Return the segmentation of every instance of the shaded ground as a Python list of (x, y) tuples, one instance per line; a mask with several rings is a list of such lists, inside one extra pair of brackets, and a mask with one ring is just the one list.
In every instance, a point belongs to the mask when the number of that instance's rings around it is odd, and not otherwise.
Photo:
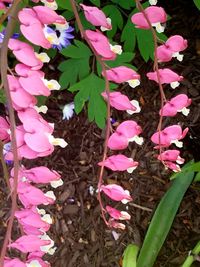
[[(66, 149), (56, 151), (48, 160), (42, 159), (39, 164), (44, 164), (59, 171), (62, 175), (65, 185), (56, 190), (57, 202), (55, 206), (47, 207), (48, 212), (52, 214), (54, 222), (49, 235), (54, 239), (58, 248), (54, 256), (49, 258), (53, 267), (104, 267), (114, 267), (121, 266), (121, 256), (127, 244), (132, 243), (141, 244), (149, 224), (152, 213), (170, 184), (167, 179), (170, 173), (166, 172), (156, 159), (152, 146), (149, 138), (157, 127), (159, 103), (159, 93), (155, 84), (146, 80), (145, 73), (151, 70), (152, 64), (144, 64), (138, 56), (134, 63), (143, 77), (143, 82), (140, 88), (133, 91), (128, 88), (123, 89), (129, 94), (130, 98), (138, 99), (143, 108), (141, 114), (132, 117), (142, 125), (144, 133), (145, 143), (142, 147), (131, 144), (125, 153), (140, 162), (140, 167), (131, 175), (125, 172), (121, 173), (106, 171), (104, 177), (106, 183), (117, 182), (130, 191), (134, 201), (127, 208), (132, 217), (125, 231), (114, 231), (107, 229), (101, 218), (99, 205), (95, 195), (90, 195), (90, 187), (96, 188), (98, 172), (97, 162), (101, 161), (104, 137), (104, 131), (99, 130), (95, 125), (89, 123), (84, 112), (68, 121), (62, 121), (60, 106), (73, 100), (73, 96), (67, 92), (59, 93), (58, 101), (53, 98), (49, 101), (48, 121), (56, 123), (56, 135), (64, 138), (70, 144)], [(188, 39), (190, 48), (186, 51), (183, 63), (173, 62), (173, 68), (185, 77), (178, 92), (187, 92), (193, 100), (190, 116), (186, 119), (181, 116), (175, 118), (185, 127), (189, 125), (191, 138), (187, 139), (183, 154), (188, 160), (193, 156), (199, 160), (200, 124), (199, 117), (200, 93), (200, 56), (198, 52), (200, 48), (198, 38), (200, 39), (199, 29), (200, 23), (200, 14), (193, 6), (192, 1), (176, 1), (176, 7), (173, 0), (168, 0), (165, 4), (168, 13), (173, 17), (173, 21), (169, 22), (169, 34), (181, 34)], [(161, 251), (155, 267), (167, 267), (180, 266), (187, 254), (200, 238), (200, 186), (196, 184), (190, 187), (185, 196), (167, 240)], [(0, 228), (1, 240), (5, 229), (5, 221), (7, 217), (8, 208), (5, 201), (6, 195), (4, 190), (0, 190), (0, 196), (2, 200), (0, 204), (0, 216), (4, 219)], [(119, 122), (129, 117), (124, 113), (115, 113), (111, 115)], [(165, 86), (168, 97), (175, 95), (177, 91), (172, 90)], [(170, 119), (164, 121), (164, 126), (172, 123), (174, 121)], [(27, 167), (32, 166), (35, 162), (27, 162)], [(137, 204), (141, 208), (136, 208), (132, 204)], [(1, 179), (1, 188), (5, 187)], [(116, 232), (119, 238), (115, 240)], [(118, 208), (125, 208), (118, 204)]]

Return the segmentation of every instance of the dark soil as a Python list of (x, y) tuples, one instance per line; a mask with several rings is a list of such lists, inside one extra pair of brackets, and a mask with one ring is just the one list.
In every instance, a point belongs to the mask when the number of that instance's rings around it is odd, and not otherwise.
[[(56, 123), (55, 135), (64, 138), (69, 144), (66, 149), (57, 149), (51, 157), (39, 161), (38, 165), (46, 165), (60, 172), (64, 181), (64, 185), (55, 190), (57, 198), (56, 205), (47, 207), (48, 212), (54, 217), (54, 223), (49, 234), (55, 241), (58, 248), (55, 254), (47, 259), (51, 262), (53, 267), (114, 267), (121, 266), (123, 252), (128, 244), (135, 243), (141, 246), (143, 240), (151, 218), (156, 207), (163, 195), (170, 186), (169, 177), (171, 173), (164, 170), (163, 166), (156, 160), (156, 153), (149, 138), (157, 128), (160, 101), (158, 87), (152, 82), (147, 81), (145, 74), (152, 69), (152, 63), (145, 64), (138, 55), (134, 62), (142, 76), (142, 85), (137, 89), (133, 90), (127, 86), (124, 90), (130, 98), (139, 100), (143, 111), (138, 115), (134, 115), (133, 119), (139, 122), (143, 129), (143, 135), (145, 142), (142, 147), (131, 144), (125, 152), (128, 155), (139, 161), (140, 165), (131, 175), (125, 172), (119, 173), (106, 170), (104, 174), (105, 183), (118, 183), (130, 191), (134, 201), (125, 207), (117, 204), (118, 208), (128, 210), (132, 217), (125, 231), (107, 229), (101, 217), (99, 204), (96, 197), (96, 192), (92, 195), (89, 190), (92, 186), (96, 190), (99, 169), (96, 164), (101, 160), (105, 133), (87, 120), (86, 111), (68, 121), (62, 121), (61, 106), (72, 101), (73, 97), (70, 93), (65, 91), (57, 93), (49, 101), (48, 121)], [(194, 158), (200, 160), (199, 150), (200, 146), (200, 108), (200, 12), (196, 9), (191, 0), (163, 1), (159, 0), (161, 4), (172, 18), (168, 23), (168, 30), (167, 35), (180, 34), (187, 38), (190, 46), (186, 51), (183, 62), (174, 61), (168, 65), (185, 77), (179, 88), (174, 91), (167, 86), (164, 88), (168, 98), (184, 91), (193, 99), (190, 115), (186, 119), (181, 115), (173, 119), (164, 120), (163, 127), (177, 121), (184, 127), (190, 127), (190, 132), (181, 155), (188, 159)], [(185, 196), (168, 237), (154, 267), (171, 267), (180, 266), (189, 252), (200, 239), (200, 184), (195, 184), (190, 187)], [(1, 241), (6, 229), (6, 220), (9, 216), (4, 183), (1, 179), (0, 201), (0, 215), (3, 219), (0, 229)], [(126, 114), (122, 112), (111, 114), (119, 123), (123, 120), (128, 118)], [(27, 162), (26, 167), (33, 166), (34, 162)], [(135, 208), (134, 204), (140, 206)], [(109, 202), (105, 198), (105, 203)]]

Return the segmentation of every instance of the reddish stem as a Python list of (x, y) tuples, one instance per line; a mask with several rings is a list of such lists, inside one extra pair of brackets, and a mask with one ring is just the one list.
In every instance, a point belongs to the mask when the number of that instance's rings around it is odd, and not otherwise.
[[(71, 5), (77, 22), (78, 27), (80, 31), (82, 38), (86, 41), (93, 52), (97, 60), (100, 64), (102, 68), (103, 75), (105, 80), (105, 89), (107, 96), (107, 113), (106, 132), (104, 146), (103, 156), (102, 161), (106, 160), (108, 148), (108, 141), (110, 134), (111, 126), (110, 117), (111, 119), (110, 104), (110, 87), (106, 72), (106, 65), (102, 59), (97, 53), (93, 47), (90, 41), (87, 37), (79, 16), (77, 8), (74, 0), (70, 0)], [(105, 216), (105, 210), (104, 210), (101, 196), (101, 192), (100, 189), (103, 182), (103, 179), (104, 165), (102, 165), (100, 171), (98, 179), (98, 198), (101, 209), (101, 211), (102, 217), (107, 226), (108, 224), (108, 223)]]
[(9, 40), (13, 33), (13, 31), (15, 27), (16, 21), (16, 17), (19, 9), (19, 5), (20, 1), (18, 0), (14, 0), (12, 4), (12, 8), (10, 11), (10, 18), (7, 25), (6, 30), (5, 36), (1, 47), (1, 64), (0, 62), (1, 77), (4, 88), (7, 101), (9, 118), (10, 122), (11, 139), (11, 143), (13, 155), (14, 167), (14, 180), (12, 194), (12, 203), (10, 219), (9, 220), (5, 237), (3, 245), (1, 252), (0, 261), (0, 266), (4, 266), (4, 260), (9, 240), (11, 240), (11, 236), (14, 219), (15, 212), (17, 208), (17, 193), (18, 177), (19, 163), (17, 146), (15, 130), (16, 130), (16, 127), (14, 111), (12, 104), (12, 101), (10, 93), (9, 86), (7, 78), (7, 74), (8, 62), (7, 58), (8, 48), (8, 44)]

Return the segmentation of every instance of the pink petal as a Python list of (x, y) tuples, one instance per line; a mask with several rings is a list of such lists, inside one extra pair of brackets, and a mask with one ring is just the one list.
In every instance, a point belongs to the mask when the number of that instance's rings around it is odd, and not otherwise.
[[(122, 66), (118, 67), (112, 68), (108, 70), (106, 70), (106, 74), (109, 81), (112, 81), (116, 83), (121, 83), (125, 82), (129, 80), (136, 79), (140, 79), (140, 75), (138, 74), (133, 70), (132, 69), (125, 66)], [(104, 76), (103, 72), (102, 75)]]
[(39, 19), (42, 24), (55, 24), (53, 23), (65, 24), (66, 22), (65, 18), (59, 15), (53, 10), (48, 7), (44, 6), (34, 6), (33, 9), (36, 14), (38, 19)]
[(121, 135), (120, 135), (116, 132), (112, 134), (109, 138), (108, 143), (108, 147), (113, 150), (121, 150), (127, 148), (129, 142), (127, 138), (125, 136)]
[[(128, 97), (124, 95), (119, 92), (110, 92), (109, 97), (110, 101), (110, 105), (118, 110), (131, 110), (135, 111), (136, 109), (136, 107), (134, 107), (128, 98)], [(106, 92), (103, 92), (101, 95), (107, 100), (108, 98)]]

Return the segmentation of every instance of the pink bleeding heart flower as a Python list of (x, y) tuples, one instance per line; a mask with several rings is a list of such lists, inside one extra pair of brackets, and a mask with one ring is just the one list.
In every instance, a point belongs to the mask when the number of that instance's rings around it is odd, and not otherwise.
[(47, 49), (51, 48), (51, 44), (46, 38), (43, 30), (44, 28), (44, 26), (37, 17), (37, 16), (33, 9), (29, 8), (23, 8), (18, 14), (19, 21), (21, 22), (20, 29), (22, 33), (26, 38), (28, 40), (32, 43), (36, 45), (40, 46), (46, 49)]
[(42, 69), (43, 63), (36, 55), (32, 46), (24, 42), (14, 39), (10, 39), (8, 44), (9, 50), (10, 48), (17, 59), (17, 60), (26, 65), (31, 67), (34, 70)]
[(8, 142), (10, 139), (10, 133), (9, 135), (10, 126), (8, 122), (4, 118), (0, 116), (0, 140), (2, 140), (4, 142)]
[(120, 223), (116, 221), (115, 220), (110, 218), (108, 222), (108, 226), (111, 228), (115, 228), (123, 230), (125, 230), (126, 226), (122, 223)]
[[(24, 210), (16, 211), (15, 214), (15, 216), (18, 220), (21, 225), (27, 227), (39, 229), (39, 233), (41, 234), (41, 232), (47, 232), (49, 229), (52, 222), (52, 220), (49, 216), (41, 217), (38, 213), (34, 212), (30, 209), (26, 209)], [(27, 233), (30, 234), (30, 233), (31, 232)]]
[(30, 181), (36, 183), (42, 183), (44, 184), (49, 183), (53, 181), (58, 181), (60, 178), (61, 177), (59, 173), (53, 170), (54, 171), (49, 170), (47, 167), (43, 166), (38, 166), (40, 167), (36, 167), (29, 169), (22, 169), (22, 175), (28, 179)]
[(162, 162), (164, 163), (166, 169), (170, 169), (175, 172), (180, 172), (181, 170), (180, 166), (177, 164), (173, 162), (167, 161)]
[[(150, 22), (153, 27), (156, 27), (157, 32), (161, 33), (162, 32), (164, 31), (164, 27), (160, 25), (162, 24), (160, 23), (165, 23), (167, 19), (167, 16), (163, 8), (161, 7), (152, 6), (147, 8), (144, 11)], [(135, 24), (136, 28), (149, 29), (150, 27), (150, 26), (143, 13), (141, 12), (137, 12), (139, 13), (134, 14), (131, 18), (132, 23)]]
[(162, 153), (159, 156), (158, 154), (158, 159), (162, 161), (174, 161), (178, 163), (178, 164), (182, 164), (186, 161), (184, 159), (180, 157), (180, 151), (178, 150), (173, 149), (175, 150), (167, 150)]
[(166, 103), (160, 111), (160, 116), (162, 113), (162, 116), (174, 116), (178, 113), (176, 112), (182, 112), (182, 114), (186, 116), (188, 115), (190, 111), (190, 110), (186, 108), (191, 104), (192, 100), (188, 98), (188, 96), (184, 94), (180, 94), (174, 97)]
[[(47, 205), (52, 204), (55, 202), (55, 198), (56, 199), (54, 194), (53, 191), (48, 191), (47, 193), (43, 193), (43, 191), (33, 186), (27, 182), (18, 182), (18, 189), (17, 187), (18, 196), (24, 207), (27, 208), (34, 206), (40, 205), (42, 204)], [(10, 178), (10, 183), (12, 187), (13, 185), (13, 180), (14, 179)]]
[(112, 28), (112, 26), (108, 21), (105, 15), (99, 8), (90, 6), (87, 6), (83, 4), (80, 4), (80, 5), (83, 9), (84, 10), (84, 14), (86, 18), (92, 25), (96, 26), (100, 26), (106, 29), (111, 30)]
[(50, 95), (50, 91), (43, 81), (44, 76), (44, 72), (36, 70), (33, 70), (29, 67), (23, 64), (18, 64), (15, 66), (15, 70), (20, 77), (19, 78), (19, 82), (23, 89), (29, 93), (33, 95), (41, 95), (48, 96)]
[(108, 147), (113, 150), (119, 150), (124, 149), (128, 146), (129, 142), (135, 141), (136, 143), (141, 145), (143, 142), (143, 138), (141, 137), (139, 137), (139, 135), (142, 131), (141, 127), (134, 121), (130, 120), (128, 120), (126, 121), (121, 123), (117, 128), (115, 132), (109, 138), (108, 143)]
[[(116, 83), (121, 83), (128, 82), (131, 87), (134, 88), (140, 84), (140, 75), (132, 69), (125, 66), (121, 66), (113, 68), (106, 70), (106, 74), (109, 81), (112, 81)], [(104, 73), (101, 74), (104, 76)]]
[(167, 127), (161, 131), (159, 133), (159, 131), (153, 134), (151, 138), (151, 141), (156, 144), (158, 144), (159, 145), (154, 148), (165, 147), (167, 147), (171, 145), (171, 144), (175, 144), (178, 147), (182, 147), (183, 145), (184, 144), (180, 141), (178, 140), (182, 140), (186, 135), (189, 129), (187, 128), (185, 128), (182, 132), (182, 128), (178, 125), (173, 125)]
[(128, 173), (132, 173), (137, 167), (138, 166), (138, 162), (135, 161), (131, 158), (129, 158), (123, 155), (119, 154), (120, 155), (114, 155), (109, 157), (104, 161), (98, 163), (99, 166), (104, 166), (114, 171), (123, 171), (127, 170)]
[(17, 249), (22, 252), (25, 253), (40, 251), (42, 250), (40, 249), (44, 246), (50, 245), (50, 241), (48, 240), (42, 240), (39, 236), (31, 235), (23, 235), (14, 242), (9, 245), (8, 247)]
[(157, 48), (156, 52), (159, 62), (167, 62), (171, 60), (171, 59), (175, 57), (176, 58), (180, 61), (182, 61), (183, 57), (184, 56), (178, 53), (188, 48), (187, 47), (187, 40), (185, 40), (182, 36), (178, 35), (173, 35), (175, 36), (170, 37), (165, 43)]
[(130, 220), (131, 218), (131, 217), (128, 213), (124, 211), (120, 211), (107, 205), (105, 209), (106, 209), (106, 210), (112, 218), (116, 219), (117, 220)]
[[(110, 105), (118, 110), (125, 110), (130, 114), (136, 113), (140, 112), (140, 109), (138, 101), (134, 100), (130, 101), (127, 96), (122, 94), (119, 92), (111, 92), (110, 91), (109, 96)], [(105, 100), (108, 100), (107, 94), (108, 93), (105, 92), (101, 93)]]
[[(167, 68), (163, 68), (165, 69), (159, 69), (159, 75), (161, 84), (170, 84), (171, 88), (175, 89), (181, 83), (179, 83), (182, 79), (183, 81), (183, 76), (179, 76), (178, 74)], [(158, 83), (158, 81), (157, 72), (155, 71), (156, 72), (151, 72), (147, 73), (147, 77), (151, 80), (153, 80)]]
[(23, 262), (17, 258), (12, 259), (8, 258), (7, 257), (4, 261), (4, 265), (2, 266), (7, 267), (27, 267), (27, 265)]
[(107, 185), (103, 185), (100, 187), (100, 191), (103, 191), (107, 196), (113, 200), (117, 201), (121, 201), (124, 205), (125, 204), (129, 202), (133, 200), (132, 199), (128, 190), (124, 190), (121, 186), (114, 184), (111, 184)]
[(7, 75), (10, 91), (13, 104), (15, 109), (18, 110), (24, 108), (32, 107), (36, 105), (37, 101), (35, 97), (30, 94), (23, 89), (20, 84), (18, 78), (15, 77), (11, 75)]
[(66, 24), (66, 19), (62, 16), (59, 15), (53, 10), (48, 7), (44, 6), (34, 6), (33, 9), (36, 14), (37, 17), (42, 24)]
[(111, 49), (110, 44), (106, 36), (105, 36), (100, 32), (96, 30), (97, 31), (87, 30), (85, 32), (86, 36), (92, 45), (98, 55), (102, 56), (102, 59), (105, 60), (114, 60), (116, 57), (116, 53), (114, 53)]

